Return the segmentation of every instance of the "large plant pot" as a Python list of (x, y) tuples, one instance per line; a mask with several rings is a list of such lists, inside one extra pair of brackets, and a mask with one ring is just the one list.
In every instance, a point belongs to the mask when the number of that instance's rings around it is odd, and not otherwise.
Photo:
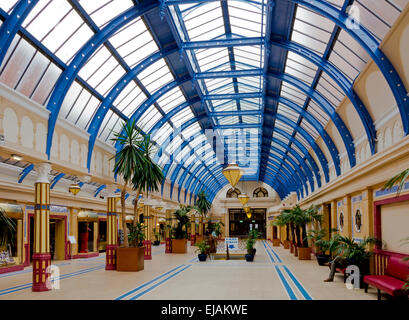
[(256, 248), (253, 248), (252, 251), (252, 255), (255, 256), (256, 252)]
[(172, 239), (172, 253), (187, 253), (187, 239)]
[(291, 242), (287, 240), (285, 240), (284, 243), (284, 249), (290, 249)]
[(300, 248), (302, 247), (298, 248), (298, 256), (299, 260), (311, 260), (311, 248)]
[(117, 271), (139, 271), (144, 270), (144, 255), (145, 247), (138, 247), (134, 248), (116, 248), (117, 262)]
[(273, 246), (275, 247), (279, 247), (281, 243), (280, 239), (273, 239)]
[(199, 261), (206, 261), (207, 255), (208, 254), (198, 254), (198, 257)]
[(245, 257), (246, 261), (249, 262), (253, 262), (254, 258), (254, 255), (250, 254), (246, 254)]
[(329, 262), (330, 258), (330, 256), (325, 254), (317, 254), (316, 256), (318, 264), (321, 266), (323, 266), (327, 263)]

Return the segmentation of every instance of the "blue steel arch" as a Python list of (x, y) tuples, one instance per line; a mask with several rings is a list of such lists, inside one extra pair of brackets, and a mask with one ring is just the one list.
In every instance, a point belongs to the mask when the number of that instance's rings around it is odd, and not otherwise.
[[(313, 172), (312, 170), (301, 157), (299, 153), (291, 147), (288, 151), (296, 160), (303, 171), (308, 178), (312, 187), (312, 191), (316, 190), (315, 189), (313, 177)], [(281, 147), (285, 149), (289, 146), (280, 140), (273, 137), (272, 142), (279, 145)], [(273, 151), (277, 152), (277, 150), (282, 151), (278, 153), (283, 156), (286, 154), (281, 150), (279, 149), (274, 147), (274, 150), (271, 146), (270, 148), (270, 152)]]
[(372, 154), (376, 153), (376, 130), (371, 115), (358, 95), (353, 88), (353, 83), (350, 82), (341, 71), (329, 61), (324, 59), (311, 50), (295, 42), (283, 40), (270, 41), (270, 44), (289, 50), (303, 57), (316, 65), (333, 79), (343, 91), (352, 103), (360, 118), (365, 130)]
[[(306, 185), (306, 183), (302, 181), (301, 177), (296, 177), (297, 173), (295, 169), (294, 169), (289, 166), (281, 166), (281, 168), (280, 169), (280, 164), (282, 159), (278, 157), (275, 155), (271, 155), (271, 159), (268, 159), (268, 163), (269, 163), (273, 165), (275, 164), (279, 166), (278, 167), (275, 173), (280, 175), (280, 171), (284, 176), (287, 176), (289, 181), (291, 181), (297, 185), (298, 189), (301, 189), (303, 185), (308, 191), (307, 183)], [(267, 171), (272, 169), (272, 167), (267, 167), (266, 169)]]
[[(321, 136), (323, 140), (331, 154), (333, 160), (336, 159), (339, 161), (340, 156), (339, 157), (339, 152), (334, 142), (320, 122), (306, 110), (299, 106), (299, 105), (288, 99), (283, 97), (273, 97), (269, 96), (270, 98), (275, 100), (280, 103), (297, 112), (306, 119), (306, 121), (310, 123), (314, 128)], [(339, 173), (337, 170), (337, 175), (341, 174), (339, 169)], [(339, 167), (339, 162), (338, 163), (338, 169)]]
[(0, 65), (1, 65), (5, 57), (9, 47), (13, 40), (15, 36), (21, 27), (25, 19), (38, 2), (40, 0), (19, 0), (15, 7), (8, 17), (3, 23), (0, 28)]
[(300, 134), (309, 144), (315, 152), (320, 162), (326, 177), (326, 179), (328, 174), (328, 179), (327, 183), (329, 181), (328, 168), (328, 162), (325, 156), (320, 147), (316, 144), (314, 139), (312, 137), (306, 130), (299, 126), (296, 126), (296, 123), (280, 114), (276, 114), (276, 119), (291, 127), (295, 130), (300, 133)]
[(295, 3), (302, 5), (318, 13), (332, 21), (350, 35), (360, 44), (371, 57), (378, 66), (389, 85), (396, 100), (401, 117), (405, 135), (409, 135), (409, 106), (408, 93), (402, 80), (393, 65), (388, 58), (379, 47), (380, 44), (366, 28), (359, 24), (359, 28), (352, 28), (348, 27), (348, 23), (350, 23), (350, 17), (348, 15), (322, 0), (289, 0)]
[(177, 49), (173, 48), (167, 48), (166, 50), (162, 50), (151, 55), (146, 58), (137, 65), (129, 72), (125, 73), (117, 82), (101, 103), (96, 112), (92, 118), (91, 122), (87, 131), (90, 134), (88, 150), (87, 165), (88, 170), (90, 170), (91, 159), (96, 139), (104, 119), (107, 114), (113, 103), (116, 99), (126, 87), (137, 75), (148, 67), (155, 63), (161, 59), (166, 57), (178, 51)]
[[(194, 188), (192, 187), (194, 191), (192, 192), (197, 195), (202, 190), (204, 186), (208, 186), (213, 184), (214, 186), (214, 181), (210, 181), (208, 180), (212, 178), (211, 176), (206, 176), (208, 177), (203, 178), (203, 181), (197, 184), (196, 188)], [(220, 170), (219, 175), (221, 175), (222, 174)], [(210, 193), (213, 193), (213, 191), (210, 191)], [(219, 187), (220, 189), (220, 186)]]
[[(308, 191), (307, 184), (307, 180), (305, 175), (301, 169), (295, 162), (292, 158), (288, 157), (283, 163), (283, 165), (292, 171), (292, 175), (296, 175), (300, 178), (300, 182), (305, 182), (302, 184), (304, 184)], [(284, 159), (282, 158), (281, 158), (275, 154), (270, 154), (270, 158), (267, 160), (267, 164), (271, 160), (271, 158), (276, 160), (280, 162)], [(310, 189), (312, 193), (314, 190), (314, 185), (313, 181), (308, 181), (310, 184)], [(284, 156), (284, 152), (278, 149), (274, 150), (282, 156)]]
[[(280, 176), (281, 180), (280, 178), (278, 181), (280, 180), (286, 182), (286, 184), (284, 190), (288, 193), (292, 191), (299, 191), (302, 189), (302, 185), (294, 176), (286, 174), (282, 171), (280, 171), (280, 166), (279, 168), (280, 163), (273, 160), (270, 161), (270, 166), (266, 168), (266, 173), (268, 173), (271, 177), (275, 177)], [(294, 189), (291, 189), (290, 186), (294, 186)]]
[[(355, 148), (353, 140), (349, 130), (341, 118), (336, 111), (327, 100), (319, 93), (311, 88), (303, 82), (296, 78), (287, 74), (269, 72), (268, 76), (287, 82), (294, 86), (316, 102), (323, 110), (330, 117), (338, 131), (344, 143), (348, 156), (351, 168), (355, 166), (356, 162), (355, 155)], [(337, 175), (341, 174), (339, 156), (334, 152), (336, 151), (330, 148), (330, 152), (337, 170)]]
[(99, 47), (117, 31), (121, 28), (135, 19), (155, 8), (158, 7), (158, 1), (154, 0), (147, 0), (140, 4), (137, 4), (122, 13), (112, 20), (101, 30), (89, 39), (76, 54), (69, 65), (59, 77), (47, 105), (47, 108), (50, 112), (48, 127), (46, 151), (49, 159), (50, 157), (52, 140), (56, 122), (64, 99), (68, 91), (75, 79), (81, 69), (96, 50)]
[[(191, 190), (193, 194), (197, 195), (196, 187), (199, 183), (200, 186), (200, 179), (204, 173), (205, 174), (207, 172), (205, 168), (200, 166), (198, 167), (202, 169), (197, 172), (197, 179), (192, 183)], [(218, 166), (217, 162), (212, 163), (214, 164), (209, 165), (209, 170), (213, 169)], [(210, 177), (211, 178), (210, 174), (206, 179), (207, 181)]]
[[(317, 180), (318, 187), (321, 187), (321, 177), (319, 173), (319, 168), (314, 159), (304, 145), (285, 131), (279, 128), (275, 128), (275, 132), (286, 138), (288, 140), (296, 145), (304, 154), (304, 155), (312, 167)], [(320, 150), (316, 151), (316, 146), (311, 146), (316, 154), (319, 161), (324, 174), (325, 180), (327, 182), (329, 182), (329, 177), (328, 164), (326, 159)]]

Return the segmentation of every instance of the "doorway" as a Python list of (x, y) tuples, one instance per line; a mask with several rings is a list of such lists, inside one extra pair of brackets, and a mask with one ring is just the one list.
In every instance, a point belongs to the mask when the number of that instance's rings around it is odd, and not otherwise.
[(83, 221), (79, 221), (78, 224), (78, 241), (79, 253), (84, 253), (93, 252), (94, 250), (94, 224), (93, 222)]
[[(65, 218), (50, 218), (50, 250), (51, 260), (65, 260)], [(30, 260), (31, 262), (34, 251), (34, 238), (35, 232), (34, 219), (34, 215), (29, 215), (29, 232)]]
[(250, 230), (256, 229), (261, 233), (260, 238), (265, 239), (266, 237), (266, 209), (251, 209), (251, 216), (249, 219), (243, 209), (229, 209), (229, 228), (231, 237), (239, 237), (243, 238), (247, 237)]
[(98, 251), (101, 252), (105, 252), (106, 250), (107, 238), (106, 240), (107, 228), (107, 221), (105, 220), (99, 220), (98, 233)]

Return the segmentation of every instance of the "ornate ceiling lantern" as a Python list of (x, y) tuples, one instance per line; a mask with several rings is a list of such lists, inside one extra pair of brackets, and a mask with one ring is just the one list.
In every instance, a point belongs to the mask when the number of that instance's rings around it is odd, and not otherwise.
[(246, 204), (243, 208), (243, 209), (245, 212), (248, 218), (250, 219), (251, 217), (252, 216), (250, 207)]
[(231, 164), (229, 164), (222, 172), (233, 188), (236, 186), (242, 176), (243, 172), (239, 167), (237, 164), (233, 163)]
[(71, 184), (69, 188), (69, 192), (72, 193), (75, 197), (81, 190), (81, 189), (79, 185), (77, 184), (79, 183), (74, 183), (72, 184)]
[(238, 195), (238, 199), (243, 206), (245, 206), (247, 204), (249, 200), (249, 196), (245, 193)]

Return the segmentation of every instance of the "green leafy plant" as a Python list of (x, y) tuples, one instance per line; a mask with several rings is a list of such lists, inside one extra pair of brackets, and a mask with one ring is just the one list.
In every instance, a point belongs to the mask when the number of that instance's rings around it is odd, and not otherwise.
[(222, 234), (221, 229), (222, 226), (224, 226), (224, 223), (222, 222), (217, 222), (213, 224), (213, 229), (217, 237), (218, 237)]
[(348, 261), (351, 265), (357, 265), (361, 269), (368, 271), (369, 265), (369, 260), (373, 253), (372, 251), (368, 250), (369, 246), (381, 243), (381, 241), (373, 237), (365, 237), (361, 242), (357, 242), (354, 238), (338, 235), (335, 238), (337, 243), (338, 243), (336, 251), (338, 255), (344, 256)]
[(113, 171), (122, 178), (124, 182), (121, 191), (121, 210), (124, 234), (124, 246), (129, 247), (127, 232), (125, 204), (126, 189), (129, 183), (135, 175), (135, 172), (139, 172), (143, 170), (144, 156), (143, 152), (141, 151), (140, 144), (143, 139), (140, 131), (137, 127), (135, 121), (130, 122), (125, 122), (119, 132), (114, 132), (114, 138), (110, 139), (120, 145), (120, 150), (110, 159), (115, 159), (115, 162)]
[(254, 240), (258, 239), (261, 235), (261, 234), (258, 230), (254, 229), (253, 229), (251, 230), (250, 230), (248, 235), (249, 239), (254, 239)]
[(256, 240), (252, 238), (249, 237), (246, 242), (246, 249), (248, 254), (253, 254), (254, 245)]
[(198, 193), (198, 197), (196, 203), (197, 210), (199, 211), (200, 215), (204, 218), (206, 217), (211, 208), (211, 203), (208, 201), (207, 196), (207, 195), (203, 190)]
[(398, 184), (398, 188), (396, 194), (398, 196), (399, 196), (405, 185), (405, 182), (409, 176), (409, 168), (396, 175), (386, 182), (386, 183), (383, 188), (384, 189), (391, 189), (397, 182)]
[(133, 190), (136, 190), (136, 196), (134, 204), (134, 225), (137, 221), (138, 209), (138, 197), (141, 192), (145, 193), (148, 198), (149, 196), (149, 192), (155, 191), (159, 191), (159, 187), (164, 178), (162, 170), (152, 159), (154, 152), (154, 145), (152, 142), (150, 135), (146, 135), (138, 142), (139, 152), (142, 154), (143, 160), (140, 165), (135, 168), (134, 173), (132, 177), (132, 182)]
[(177, 221), (177, 225), (173, 228), (172, 233), (173, 238), (176, 239), (187, 239), (188, 237), (187, 228), (190, 224), (190, 219), (188, 215), (188, 213), (192, 210), (192, 206), (180, 206), (180, 209), (176, 210), (174, 213), (174, 215)]
[(290, 232), (290, 214), (288, 211), (284, 210), (280, 213), (280, 215), (276, 217), (272, 223), (273, 225), (278, 227), (285, 226), (286, 228), (286, 241), (291, 241), (289, 240)]
[(16, 225), (13, 219), (9, 218), (5, 211), (0, 206), (0, 248), (6, 248), (9, 243), (13, 242), (14, 238), (14, 234), (16, 229)]
[(206, 254), (207, 250), (211, 247), (206, 243), (207, 242), (203, 240), (203, 241), (200, 242), (196, 244), (197, 248), (195, 252), (199, 252), (201, 254)]
[(128, 235), (128, 239), (131, 244), (132, 247), (143, 246), (143, 242), (145, 239), (145, 232), (146, 226), (145, 226), (141, 223), (137, 222), (136, 225), (132, 225), (128, 227), (130, 231)]
[[(326, 238), (328, 233), (326, 229), (321, 229), (319, 230), (310, 230), (308, 233), (306, 239), (311, 240), (317, 250), (316, 254), (324, 254), (328, 251), (332, 252), (331, 251), (331, 245), (333, 246), (330, 238), (330, 240), (324, 239)], [(333, 232), (338, 231), (337, 229), (332, 229), (329, 231)], [(333, 250), (335, 249), (334, 247)]]

